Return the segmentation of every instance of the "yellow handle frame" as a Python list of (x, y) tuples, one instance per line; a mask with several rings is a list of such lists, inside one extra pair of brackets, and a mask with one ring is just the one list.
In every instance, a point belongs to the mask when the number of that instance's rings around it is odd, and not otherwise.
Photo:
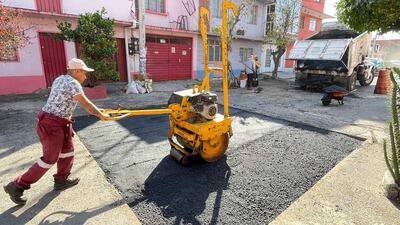
[(199, 92), (204, 92), (202, 91), (210, 92), (209, 77), (210, 72), (222, 72), (223, 78), (224, 117), (229, 117), (229, 110), (228, 103), (229, 105), (228, 96), (228, 58), (227, 35), (228, 15), (229, 9), (233, 11), (234, 16), (238, 17), (238, 12), (236, 6), (231, 2), (223, 0), (222, 5), (222, 13), (221, 36), (222, 58), (222, 69), (214, 68), (209, 68), (208, 54), (208, 50), (207, 27), (205, 22), (206, 18), (210, 22), (210, 14), (208, 9), (201, 7), (200, 10), (200, 29), (202, 38), (204, 53), (204, 79), (200, 88), (199, 87)]
[[(201, 86), (199, 88), (196, 84), (193, 88), (193, 93), (201, 92), (205, 91), (206, 92), (210, 92), (209, 76), (210, 72), (222, 72), (223, 76), (223, 87), (224, 109), (224, 116), (227, 117), (229, 116), (228, 97), (228, 59), (227, 36), (228, 14), (230, 8), (236, 18), (238, 15), (237, 8), (231, 1), (223, 0), (222, 5), (222, 15), (221, 36), (222, 58), (222, 68), (210, 68), (208, 58), (208, 46), (207, 31), (206, 20), (210, 21), (210, 14), (208, 9), (201, 7), (200, 10), (200, 29), (203, 43), (204, 55), (204, 70), (205, 74), (204, 79)], [(105, 109), (102, 113), (113, 115), (110, 120), (118, 120), (130, 116), (153, 115), (171, 114), (173, 110), (169, 109), (141, 110), (121, 110)]]
[(105, 109), (101, 111), (105, 114), (107, 114), (111, 115), (111, 118), (108, 120), (118, 120), (122, 119), (126, 117), (133, 116), (152, 115), (168, 115), (172, 113), (172, 110), (170, 109), (162, 109), (142, 110), (129, 110), (125, 109), (121, 110)]

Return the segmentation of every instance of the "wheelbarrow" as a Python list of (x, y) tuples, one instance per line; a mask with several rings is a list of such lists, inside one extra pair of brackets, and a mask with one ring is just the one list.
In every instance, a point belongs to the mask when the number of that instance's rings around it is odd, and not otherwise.
[(325, 93), (321, 100), (323, 105), (323, 106), (327, 106), (331, 103), (332, 99), (334, 99), (338, 101), (339, 105), (343, 105), (344, 104), (343, 101), (344, 97), (350, 93), (345, 89), (336, 85), (332, 85), (322, 89)]

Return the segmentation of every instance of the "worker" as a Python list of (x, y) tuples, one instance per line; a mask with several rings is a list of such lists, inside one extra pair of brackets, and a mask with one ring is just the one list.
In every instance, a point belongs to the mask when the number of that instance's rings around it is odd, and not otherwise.
[(259, 69), (261, 66), (261, 65), (259, 61), (259, 59), (257, 55), (254, 55), (255, 66), (256, 70), (255, 68), (255, 74), (253, 78), (253, 86), (256, 87), (258, 86), (258, 77)]
[(247, 81), (246, 85), (248, 90), (251, 90), (253, 79), (256, 74), (256, 63), (252, 54), (248, 59), (249, 60), (244, 63), (245, 68), (244, 68), (247, 75)]
[(88, 113), (96, 116), (103, 121), (107, 121), (111, 119), (109, 115), (104, 114), (101, 109), (97, 108), (85, 95), (81, 85), (86, 79), (86, 72), (95, 71), (87, 66), (83, 61), (74, 57), (68, 63), (68, 71), (66, 75), (62, 75), (55, 79), (52, 85), (51, 91), (47, 102), (38, 114), (38, 121), (36, 131), (42, 146), (43, 155), (23, 174), (19, 176), (13, 181), (4, 186), (5, 191), (9, 196), (13, 202), (19, 205), (24, 205), (27, 200), (23, 195), (23, 192), (28, 189), (42, 177), (53, 165), (57, 163), (57, 171), (54, 175), (54, 190), (60, 190), (68, 188), (78, 184), (80, 178), (70, 178), (71, 170), (74, 158), (74, 149), (72, 137), (74, 136), (72, 128), (72, 116), (78, 102)]

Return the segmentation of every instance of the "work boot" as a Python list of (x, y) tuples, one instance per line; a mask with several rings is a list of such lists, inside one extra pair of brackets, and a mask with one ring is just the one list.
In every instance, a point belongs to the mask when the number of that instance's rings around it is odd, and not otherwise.
[(16, 183), (13, 181), (4, 186), (3, 187), (6, 193), (9, 194), (11, 200), (18, 205), (25, 205), (27, 201), (27, 200), (23, 195), (24, 189), (17, 187)]
[(54, 190), (61, 190), (69, 188), (78, 184), (80, 180), (79, 178), (70, 178), (66, 179), (54, 179)]

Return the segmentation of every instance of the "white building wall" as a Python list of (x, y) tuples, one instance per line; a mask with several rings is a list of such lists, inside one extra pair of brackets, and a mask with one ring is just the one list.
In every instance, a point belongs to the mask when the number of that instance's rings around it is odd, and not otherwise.
[[(250, 23), (248, 23), (249, 18), (244, 14), (240, 17), (240, 21), (236, 24), (235, 28), (235, 32), (239, 29), (244, 29), (245, 31), (245, 37), (248, 38), (260, 39), (264, 36), (265, 18), (265, 3), (260, 2), (256, 0), (256, 3), (258, 7), (257, 18), (257, 22), (255, 25)], [(214, 0), (210, 0), (210, 14), (211, 20), (210, 25), (211, 31), (213, 27), (221, 27), (222, 21), (222, 19), (217, 17), (214, 14), (214, 8), (217, 6), (213, 3), (217, 2)], [(233, 1), (237, 6), (238, 8), (238, 0), (233, 0)], [(218, 0), (221, 1), (223, 0)], [(247, 16), (249, 15), (248, 13)]]

